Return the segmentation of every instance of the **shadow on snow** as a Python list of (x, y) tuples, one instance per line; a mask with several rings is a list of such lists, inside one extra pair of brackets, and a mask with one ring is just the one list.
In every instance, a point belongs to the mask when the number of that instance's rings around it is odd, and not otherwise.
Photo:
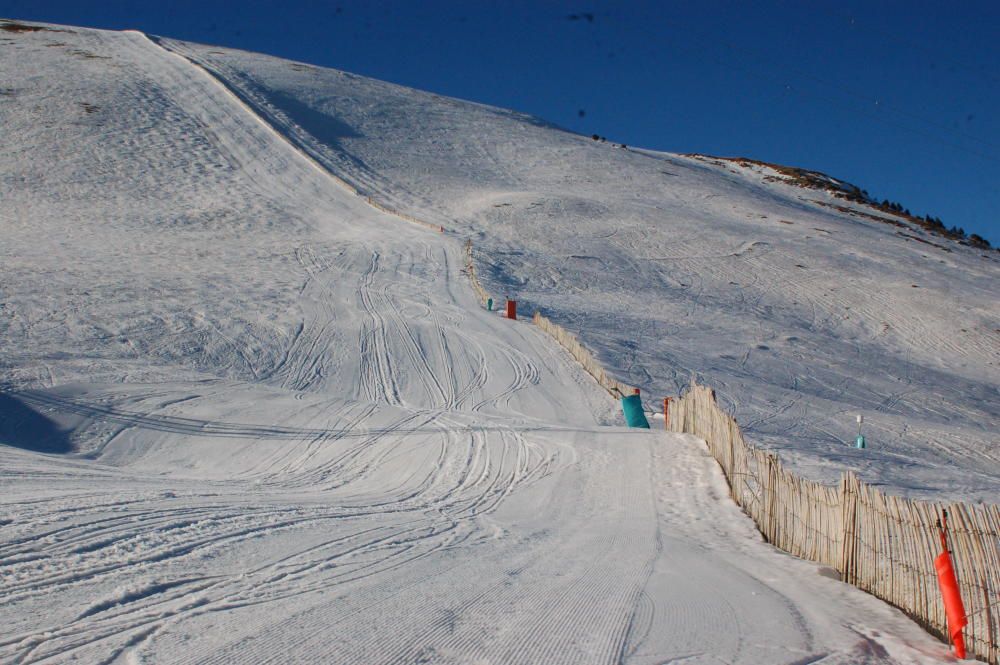
[(63, 454), (71, 452), (73, 447), (68, 436), (69, 432), (58, 427), (56, 423), (30, 406), (25, 395), (15, 395), (0, 393), (0, 445), (6, 445), (40, 453)]

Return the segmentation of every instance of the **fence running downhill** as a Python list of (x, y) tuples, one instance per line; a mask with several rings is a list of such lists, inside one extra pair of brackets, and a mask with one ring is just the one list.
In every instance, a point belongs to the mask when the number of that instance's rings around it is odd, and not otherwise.
[(590, 351), (579, 342), (575, 335), (536, 312), (533, 318), (535, 325), (553, 338), (571, 354), (598, 383), (608, 391), (614, 397), (620, 397), (633, 394), (636, 389), (609, 376)]
[(441, 233), (445, 233), (445, 227), (438, 224), (433, 224), (420, 219), (406, 213), (403, 213), (378, 202), (372, 196), (368, 196), (364, 199), (370, 206), (383, 212), (394, 216), (404, 220), (427, 228)]
[(473, 245), (471, 239), (466, 241), (465, 249), (466, 251), (466, 272), (477, 295), (484, 307), (491, 298), (482, 286), (478, 278), (473, 257)]
[(848, 582), (898, 607), (935, 635), (947, 640), (948, 628), (934, 561), (940, 550), (937, 523), (947, 510), (947, 531), (952, 559), (968, 621), (963, 633), (968, 652), (995, 665), (1000, 661), (1000, 505), (973, 506), (960, 503), (946, 505), (886, 495), (847, 472), (838, 486), (829, 486), (803, 479), (783, 468), (778, 456), (747, 444), (734, 418), (719, 408), (712, 389), (693, 383), (685, 395), (671, 403), (667, 426), (673, 431), (693, 434), (705, 440), (728, 480), (732, 499), (753, 519), (767, 541), (791, 554), (832, 567)]

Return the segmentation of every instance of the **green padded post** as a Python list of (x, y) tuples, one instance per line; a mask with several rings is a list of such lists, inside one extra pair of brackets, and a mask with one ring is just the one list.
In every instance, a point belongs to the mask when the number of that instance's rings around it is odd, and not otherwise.
[(641, 399), (640, 395), (634, 394), (622, 398), (621, 403), (626, 422), (629, 427), (644, 428), (649, 429), (650, 427), (643, 411)]

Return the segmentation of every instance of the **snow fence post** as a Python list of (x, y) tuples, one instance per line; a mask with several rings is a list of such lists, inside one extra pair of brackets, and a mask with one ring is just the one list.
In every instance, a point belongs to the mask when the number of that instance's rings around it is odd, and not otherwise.
[(665, 429), (669, 431), (670, 429), (670, 423), (669, 410), (671, 399), (671, 397), (664, 397), (664, 413)]
[(843, 472), (841, 481), (842, 521), (843, 526), (841, 566), (842, 581), (857, 586), (857, 552), (858, 530), (857, 526), (858, 508), (858, 496), (856, 491), (857, 479), (851, 472)]

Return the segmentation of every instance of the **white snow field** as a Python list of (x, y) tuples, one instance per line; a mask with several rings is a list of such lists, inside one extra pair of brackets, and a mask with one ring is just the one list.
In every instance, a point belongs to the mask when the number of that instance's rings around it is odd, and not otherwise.
[[(582, 330), (586, 342), (645, 387), (675, 387), (693, 369), (727, 387), (743, 413), (764, 413), (751, 432), (802, 448), (801, 460), (862, 468), (906, 489), (988, 495), (1000, 485), (990, 435), (996, 416), (996, 262), (964, 248), (916, 251), (890, 231), (801, 202), (776, 186), (685, 158), (612, 149), (514, 114), (261, 56), (147, 38), (139, 33), (0, 23), (0, 388), (0, 663), (930, 663), (950, 660), (947, 649), (896, 610), (836, 580), (834, 572), (774, 551), (730, 501), (720, 470), (696, 438), (621, 427), (616, 405), (567, 355), (528, 323), (508, 321), (480, 307), (463, 273), (463, 238), (474, 235), (491, 282)], [(834, 427), (833, 412), (812, 415), (805, 405), (844, 409), (873, 394), (874, 426), (895, 439), (861, 457), (810, 433)], [(339, 184), (332, 173), (387, 204), (447, 226), (443, 235), (377, 211)], [(799, 294), (813, 318), (779, 341), (777, 331), (797, 320), (783, 289)], [(795, 218), (791, 226), (746, 218), (761, 207)], [(884, 316), (893, 332), (862, 338), (865, 324)], [(732, 365), (714, 356), (741, 343), (748, 351)], [(714, 289), (730, 277), (746, 288)], [(810, 268), (782, 267), (793, 255)]]
[[(845, 467), (867, 480), (912, 497), (997, 500), (1000, 495), (1000, 253), (975, 249), (928, 233), (891, 215), (787, 183), (770, 169), (628, 148), (565, 132), (525, 115), (446, 98), (340, 72), (239, 51), (162, 40), (165, 46), (203, 65), (308, 154), (364, 193), (394, 208), (475, 238), (481, 279), (499, 299), (511, 294), (528, 312), (538, 309), (579, 336), (623, 382), (642, 387), (652, 409), (663, 396), (677, 394), (693, 376), (715, 388), (753, 442), (776, 450), (801, 473), (834, 484)], [(865, 415), (866, 452), (852, 451), (858, 413)], [(901, 224), (874, 222), (866, 213)], [(848, 215), (830, 205), (859, 210)]]

